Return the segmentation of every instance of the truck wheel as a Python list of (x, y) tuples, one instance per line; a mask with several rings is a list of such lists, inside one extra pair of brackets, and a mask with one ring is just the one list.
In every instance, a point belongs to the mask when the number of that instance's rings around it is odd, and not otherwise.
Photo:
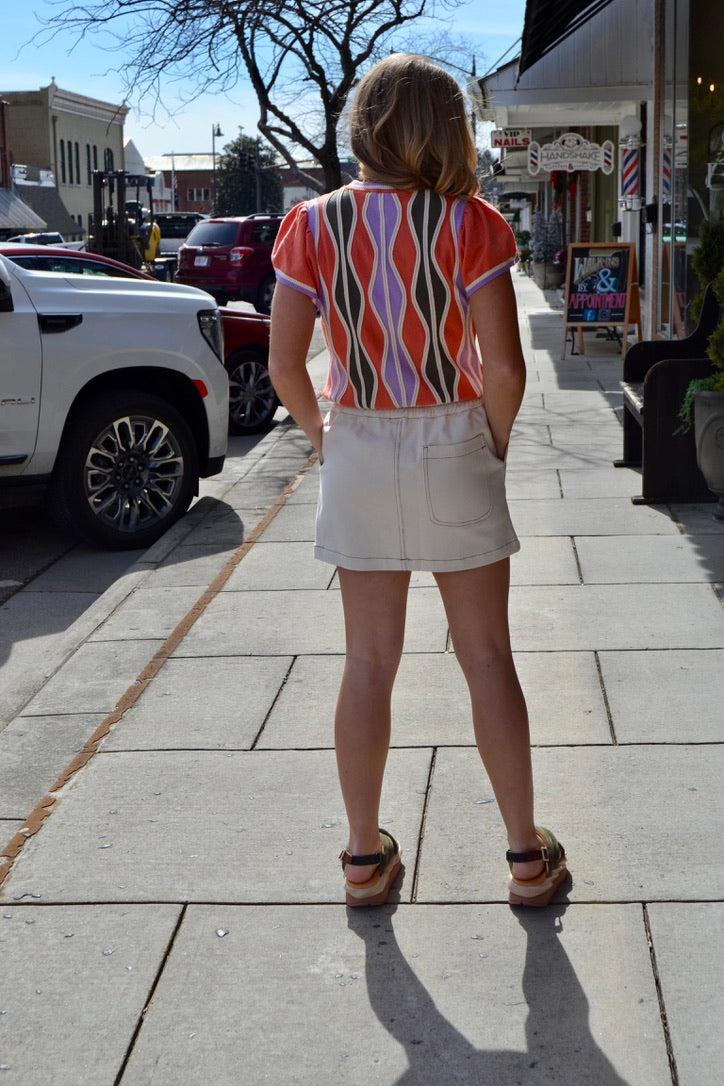
[(254, 434), (270, 429), (279, 402), (269, 377), (266, 355), (252, 349), (242, 349), (235, 352), (226, 360), (225, 364), (229, 377), (229, 431), (235, 434)]
[(50, 490), (51, 511), (61, 527), (96, 544), (119, 550), (148, 547), (185, 513), (198, 487), (198, 457), (192, 432), (180, 413), (161, 398), (141, 391), (125, 390), (103, 394), (96, 402), (77, 408), (72, 415), (57, 459)]
[(259, 312), (266, 314), (271, 313), (271, 306), (276, 282), (275, 275), (270, 275), (263, 279), (259, 286), (255, 303), (255, 309)]

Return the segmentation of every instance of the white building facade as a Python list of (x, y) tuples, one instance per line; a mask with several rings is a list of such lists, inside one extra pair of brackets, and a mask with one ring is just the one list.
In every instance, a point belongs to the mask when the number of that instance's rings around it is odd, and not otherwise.
[[(568, 0), (528, 0), (520, 59), (481, 79), (479, 93), (474, 93), (478, 116), (494, 123), (496, 130), (527, 129), (536, 150), (532, 158), (528, 146), (503, 152), (505, 187), (520, 205), (536, 206), (548, 213), (555, 204), (563, 210), (567, 241), (632, 241), (637, 251), (644, 336), (679, 335), (686, 331), (688, 302), (698, 288), (689, 266), (702, 218), (720, 222), (724, 216), (724, 52), (724, 4), (719, 0), (598, 0), (585, 6)], [(542, 149), (558, 142), (570, 132), (602, 150), (598, 167), (550, 171), (541, 167)]]

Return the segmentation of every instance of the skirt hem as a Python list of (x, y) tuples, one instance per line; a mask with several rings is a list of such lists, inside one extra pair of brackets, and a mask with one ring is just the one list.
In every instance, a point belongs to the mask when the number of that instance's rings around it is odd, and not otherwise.
[(319, 545), (314, 545), (314, 557), (328, 564), (355, 571), (403, 571), (456, 572), (484, 566), (500, 561), (520, 551), (520, 541), (515, 539), (491, 551), (481, 554), (445, 560), (439, 559), (411, 558), (359, 557), (342, 554)]

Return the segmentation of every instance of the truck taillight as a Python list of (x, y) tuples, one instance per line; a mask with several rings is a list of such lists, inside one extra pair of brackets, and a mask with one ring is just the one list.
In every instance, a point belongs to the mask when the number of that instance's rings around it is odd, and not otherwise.
[(231, 265), (240, 265), (248, 254), (250, 254), (253, 250), (247, 247), (236, 247), (231, 249), (229, 257)]

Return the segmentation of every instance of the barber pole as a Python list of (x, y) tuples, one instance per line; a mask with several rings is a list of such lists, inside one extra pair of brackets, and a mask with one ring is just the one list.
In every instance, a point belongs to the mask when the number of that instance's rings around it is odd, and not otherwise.
[(639, 147), (627, 147), (622, 149), (622, 196), (626, 198), (638, 196), (639, 192)]
[(610, 140), (606, 140), (602, 145), (602, 157), (601, 168), (604, 174), (609, 174), (613, 172), (614, 166), (614, 145)]
[(672, 150), (671, 146), (665, 144), (663, 149), (662, 166), (662, 196), (664, 201), (671, 201), (672, 166)]

